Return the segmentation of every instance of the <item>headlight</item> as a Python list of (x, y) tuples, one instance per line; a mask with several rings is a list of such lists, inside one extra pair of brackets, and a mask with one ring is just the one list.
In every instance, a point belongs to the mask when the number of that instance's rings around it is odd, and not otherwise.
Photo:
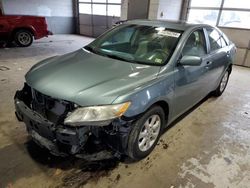
[(98, 125), (100, 126), (107, 125), (114, 119), (121, 116), (126, 112), (129, 107), (131, 103), (130, 102), (126, 102), (126, 103), (110, 105), (101, 106), (81, 107), (78, 108), (71, 113), (68, 114), (64, 121), (64, 124), (73, 125), (71, 126), (91, 125)]

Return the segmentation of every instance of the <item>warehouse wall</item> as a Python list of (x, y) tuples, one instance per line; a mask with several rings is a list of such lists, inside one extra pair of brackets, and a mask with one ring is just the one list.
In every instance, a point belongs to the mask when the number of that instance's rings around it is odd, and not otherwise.
[(250, 51), (249, 53), (250, 47), (250, 30), (242, 29), (221, 28), (220, 28), (229, 38), (232, 41), (236, 44), (237, 48), (237, 52), (235, 62), (235, 64), (250, 67)]
[(182, 7), (182, 0), (152, 0), (150, 1), (149, 14), (149, 19), (157, 19), (174, 20), (179, 20), (180, 18), (181, 11)]
[[(148, 15), (148, 19), (154, 20), (155, 19), (160, 19), (175, 20), (179, 20), (180, 18), (182, 6), (182, 0), (150, 0), (149, 7)], [(122, 20), (126, 20), (128, 17), (128, 3), (132, 0), (122, 0), (121, 19)]]
[(32, 15), (45, 16), (48, 23), (49, 30), (53, 32), (54, 33), (75, 33), (75, 28), (76, 19), (74, 11), (74, 0), (2, 0), (2, 2), (4, 14), (9, 15)]
[(120, 20), (127, 20), (128, 18), (128, 1), (130, 0), (122, 0), (121, 7), (121, 15)]
[(148, 10), (150, 2), (154, 0), (122, 0), (121, 3), (121, 15), (120, 20), (137, 19), (147, 19), (148, 17)]
[(179, 20), (180, 18), (181, 11), (182, 5), (182, 0), (159, 0), (159, 5), (157, 17), (159, 19), (175, 20)]
[(149, 10), (148, 17), (148, 18), (152, 20), (157, 19), (159, 4), (159, 0), (150, 0)]

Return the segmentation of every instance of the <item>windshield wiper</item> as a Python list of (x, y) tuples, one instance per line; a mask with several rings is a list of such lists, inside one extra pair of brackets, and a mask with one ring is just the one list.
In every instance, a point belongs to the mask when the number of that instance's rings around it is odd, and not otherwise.
[(106, 56), (114, 59), (125, 61), (130, 61), (128, 62), (134, 61), (126, 58), (125, 58), (112, 54), (105, 54)]
[(89, 46), (85, 46), (84, 48), (89, 51), (96, 54), (103, 56), (106, 56), (107, 58), (108, 55), (97, 50), (93, 47)]
[(90, 46), (86, 46), (83, 48), (91, 52), (96, 53), (97, 51), (92, 47)]
[(133, 63), (140, 63), (134, 60), (130, 59), (129, 59), (116, 55), (112, 54), (102, 53), (101, 52), (94, 49), (93, 47), (89, 46), (85, 46), (84, 48), (89, 51), (99, 55), (105, 56), (111, 58), (123, 61), (125, 61)]

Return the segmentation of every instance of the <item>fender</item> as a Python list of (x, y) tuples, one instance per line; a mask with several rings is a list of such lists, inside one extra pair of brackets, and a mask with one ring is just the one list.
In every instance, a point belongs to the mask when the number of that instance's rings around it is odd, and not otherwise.
[(37, 37), (36, 33), (37, 33), (36, 29), (31, 25), (18, 25), (16, 28), (13, 24), (12, 26), (11, 33), (12, 37), (15, 32), (16, 31), (22, 29), (26, 29), (30, 31), (31, 31), (35, 38)]
[(171, 119), (172, 115), (172, 114), (171, 110), (169, 111), (167, 110), (171, 109), (172, 109), (172, 105), (171, 100), (174, 96), (174, 78), (173, 74), (171, 72), (164, 74), (164, 76), (156, 78), (156, 79), (152, 81), (152, 83), (144, 87), (143, 87), (133, 90), (133, 93), (130, 94), (125, 96), (121, 96), (116, 99), (113, 103), (121, 103), (127, 101), (131, 101), (131, 105), (128, 110), (124, 115), (125, 116), (129, 118), (143, 113), (147, 111), (151, 106), (159, 102), (165, 102), (168, 107), (168, 109), (162, 109), (166, 112), (168, 112), (167, 117), (168, 115), (168, 119)]

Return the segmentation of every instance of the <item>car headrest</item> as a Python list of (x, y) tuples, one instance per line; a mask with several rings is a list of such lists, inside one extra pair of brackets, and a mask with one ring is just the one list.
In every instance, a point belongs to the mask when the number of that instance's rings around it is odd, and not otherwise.
[(186, 45), (190, 46), (195, 45), (196, 39), (195, 35), (193, 32), (189, 37), (186, 43)]
[(153, 41), (149, 42), (147, 48), (148, 48), (148, 52), (154, 51), (154, 50), (158, 49), (162, 49), (162, 47), (159, 43), (155, 42), (151, 42)]

